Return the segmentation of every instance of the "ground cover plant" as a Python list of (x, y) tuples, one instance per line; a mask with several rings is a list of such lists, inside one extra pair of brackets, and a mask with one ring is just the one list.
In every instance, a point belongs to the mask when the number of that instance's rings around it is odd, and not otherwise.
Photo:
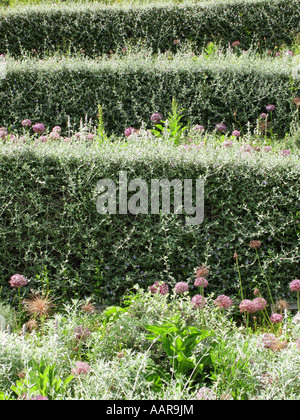
[[(70, 1), (0, 0), (0, 400), (199, 400), (299, 400), (300, 350), (299, 209), (300, 165), (300, 91), (299, 0), (170, 1)], [(169, 181), (157, 203), (153, 203), (152, 181)], [(184, 189), (184, 204), (178, 207), (178, 186)], [(191, 180), (188, 199), (185, 188)], [(124, 199), (124, 178), (128, 189)]]

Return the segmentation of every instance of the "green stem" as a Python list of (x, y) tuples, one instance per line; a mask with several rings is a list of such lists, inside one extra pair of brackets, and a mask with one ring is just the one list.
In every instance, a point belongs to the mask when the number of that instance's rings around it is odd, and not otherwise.
[(259, 255), (257, 249), (258, 248), (255, 248), (260, 268), (261, 268), (262, 274), (264, 278), (267, 285), (268, 290), (270, 298), (273, 308), (274, 308), (274, 304), (271, 293), (268, 280), (267, 279), (264, 273), (260, 260)]

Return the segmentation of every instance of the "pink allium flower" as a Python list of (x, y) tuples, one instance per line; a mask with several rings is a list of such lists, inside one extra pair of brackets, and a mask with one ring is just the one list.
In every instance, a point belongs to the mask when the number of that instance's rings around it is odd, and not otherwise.
[(247, 299), (245, 299), (240, 303), (239, 308), (241, 313), (245, 312), (246, 313), (253, 313), (257, 310), (255, 310), (255, 306), (251, 300)]
[(224, 146), (227, 147), (232, 147), (233, 145), (233, 144), (232, 140), (228, 140), (224, 142)]
[(215, 394), (210, 388), (206, 387), (201, 387), (203, 388), (200, 388), (196, 396), (197, 399), (200, 400), (212, 400), (216, 399), (216, 395)]
[(198, 287), (202, 287), (206, 288), (208, 285), (208, 281), (203, 277), (199, 277), (195, 279), (194, 286)]
[(125, 129), (124, 133), (125, 137), (129, 137), (132, 134), (136, 133), (138, 131), (133, 127), (129, 127)]
[(90, 367), (88, 363), (84, 362), (77, 362), (76, 364), (76, 368), (74, 368), (72, 369), (72, 373), (78, 375), (82, 374), (86, 374), (90, 371)]
[(275, 323), (279, 323), (282, 322), (283, 318), (283, 316), (282, 315), (277, 313), (273, 313), (272, 315), (271, 313), (270, 320), (271, 322), (275, 324)]
[(259, 311), (263, 311), (265, 309), (267, 305), (267, 301), (265, 299), (261, 297), (258, 297), (254, 299), (253, 298), (253, 302), (252, 300), (255, 310), (255, 312)]
[(216, 124), (215, 127), (216, 131), (223, 132), (221, 131), (226, 131), (227, 129), (226, 125), (223, 123), (218, 123), (220, 124)]
[(240, 131), (236, 130), (235, 129), (232, 133), (232, 136), (239, 137), (241, 135)]
[(55, 126), (54, 128), (53, 126), (52, 132), (56, 132), (60, 133), (61, 131), (61, 127), (59, 126)]
[(23, 127), (30, 127), (32, 124), (31, 120), (27, 119), (26, 119), (24, 120), (23, 120), (21, 124), (22, 124)]
[(163, 120), (163, 116), (159, 113), (153, 113), (150, 118), (150, 119), (153, 123), (158, 124)]
[(94, 138), (94, 134), (93, 133), (89, 133), (87, 137), (89, 141), (90, 140), (93, 140)]
[(174, 289), (176, 294), (181, 294), (187, 292), (189, 289), (188, 283), (184, 282), (179, 282), (175, 285), (175, 289)]
[(39, 142), (47, 142), (48, 141), (48, 137), (46, 136), (40, 136), (39, 140), (41, 141)]
[(290, 284), (289, 286), (291, 291), (300, 292), (300, 279), (295, 279), (297, 280), (293, 280)]
[(270, 146), (265, 146), (264, 149), (265, 152), (268, 152), (272, 151), (272, 147)]
[(247, 144), (241, 147), (241, 148), (244, 152), (249, 153), (254, 150), (252, 146)]
[(262, 342), (265, 348), (272, 348), (278, 343), (278, 339), (276, 338), (274, 334), (268, 333), (264, 333), (262, 337)]
[(198, 133), (201, 133), (206, 129), (201, 125), (198, 124), (194, 126), (193, 129), (194, 131)]
[(221, 295), (217, 297), (214, 302), (214, 305), (220, 307), (218, 308), (223, 308), (227, 309), (232, 306), (233, 302), (232, 301), (228, 296), (224, 295)]
[(261, 113), (260, 116), (261, 119), (266, 119), (267, 118), (267, 114), (265, 113)]
[(45, 131), (45, 127), (42, 123), (38, 123), (34, 125), (33, 124), (32, 130), (33, 128), (34, 133), (43, 133)]
[(50, 138), (58, 140), (61, 138), (59, 131), (52, 131), (49, 136)]
[(266, 107), (267, 112), (271, 112), (275, 110), (275, 106), (272, 104), (268, 105)]
[(205, 305), (206, 303), (206, 299), (201, 295), (197, 294), (196, 296), (195, 294), (191, 300), (191, 302), (194, 307), (194, 308), (198, 308), (202, 309)]
[(281, 155), (286, 156), (291, 154), (291, 150), (289, 149), (285, 149), (281, 151)]
[(168, 293), (169, 291), (168, 285), (165, 282), (161, 281), (156, 281), (151, 287), (150, 285), (150, 290), (152, 294), (160, 294), (164, 295)]
[(22, 275), (18, 274), (14, 274), (16, 275), (11, 276), (9, 283), (10, 283), (11, 287), (18, 288), (24, 286), (26, 286), (28, 283), (27, 279)]

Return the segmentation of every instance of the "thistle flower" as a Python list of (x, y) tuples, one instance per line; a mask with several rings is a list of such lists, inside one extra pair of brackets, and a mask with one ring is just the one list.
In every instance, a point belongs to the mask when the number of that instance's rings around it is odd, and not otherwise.
[(275, 324), (275, 323), (279, 323), (282, 322), (283, 318), (283, 316), (282, 315), (277, 313), (273, 313), (272, 315), (271, 313), (270, 320), (271, 322)]
[(22, 275), (20, 274), (16, 274), (12, 276), (11, 277), (9, 282), (11, 286), (11, 287), (18, 288), (22, 287), (27, 285), (28, 283), (27, 279)]
[(88, 363), (78, 361), (80, 362), (76, 362), (76, 368), (73, 368), (71, 372), (72, 372), (72, 374), (78, 375), (82, 374), (86, 374), (90, 371), (90, 367)]
[(30, 298), (23, 301), (25, 309), (30, 316), (36, 317), (36, 316), (40, 318), (45, 316), (45, 317), (49, 316), (50, 313), (54, 306), (53, 301), (48, 297), (48, 293), (46, 296), (42, 296), (38, 293), (37, 293)]
[(261, 246), (261, 242), (257, 240), (252, 240), (249, 245), (250, 247), (255, 249), (260, 247)]
[(217, 297), (214, 302), (214, 305), (220, 307), (218, 308), (223, 308), (227, 309), (232, 306), (233, 302), (232, 301), (228, 296), (224, 295), (221, 295)]
[(300, 292), (300, 279), (295, 279), (297, 280), (293, 280), (289, 285), (291, 291)]
[(206, 288), (208, 285), (208, 281), (203, 277), (197, 277), (194, 283), (194, 286), (199, 287), (201, 287)]
[(176, 294), (182, 294), (188, 291), (189, 289), (188, 283), (184, 282), (179, 282), (175, 285), (175, 289), (174, 290)]
[(197, 294), (196, 296), (195, 294), (191, 300), (191, 302), (194, 308), (198, 308), (202, 309), (205, 306), (206, 302), (205, 298), (201, 295)]
[(152, 294), (160, 294), (164, 295), (168, 293), (169, 291), (168, 285), (164, 282), (160, 281), (156, 281), (151, 287), (150, 285), (150, 290)]

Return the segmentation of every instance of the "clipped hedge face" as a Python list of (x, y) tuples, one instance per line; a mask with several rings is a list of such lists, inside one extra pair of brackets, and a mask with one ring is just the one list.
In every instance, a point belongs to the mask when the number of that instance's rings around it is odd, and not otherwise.
[(229, 130), (241, 129), (246, 133), (249, 120), (251, 130), (255, 129), (258, 117), (268, 104), (273, 104), (277, 107), (269, 120), (272, 124), (273, 133), (285, 134), (289, 129), (297, 108), (292, 102), (292, 98), (300, 95), (300, 79), (292, 79), (292, 65), (296, 65), (294, 59), (259, 59), (252, 57), (221, 56), (210, 59), (179, 55), (169, 61), (164, 55), (153, 58), (140, 55), (130, 55), (123, 59), (105, 59), (97, 61), (81, 59), (61, 59), (53, 58), (41, 63), (35, 60), (24, 60), (20, 62), (7, 59), (7, 74), (5, 79), (1, 80), (0, 103), (0, 117), (2, 125), (11, 126), (12, 130), (21, 128), (21, 121), (25, 118), (44, 123), (50, 129), (55, 125), (59, 124), (67, 135), (66, 127), (69, 115), (72, 125), (77, 123), (86, 116), (96, 124), (98, 104), (101, 104), (104, 115), (104, 128), (108, 134), (122, 134), (127, 127), (140, 127), (143, 121), (149, 128), (154, 127), (149, 118), (153, 112), (159, 112), (166, 117), (170, 111), (172, 98), (176, 98), (181, 107), (185, 108), (185, 123), (202, 124), (208, 130), (213, 130), (216, 124), (224, 122)]
[(0, 32), (6, 35), (0, 38), (0, 52), (8, 51), (16, 57), (23, 51), (31, 52), (34, 48), (37, 52), (56, 50), (66, 51), (70, 48), (77, 51), (83, 48), (88, 56), (100, 55), (123, 47), (126, 40), (135, 43), (143, 40), (154, 52), (170, 50), (177, 50), (173, 40), (177, 39), (181, 42), (192, 42), (196, 51), (201, 51), (211, 40), (224, 46), (237, 40), (241, 41), (241, 48), (248, 49), (252, 43), (260, 42), (264, 47), (273, 49), (276, 44), (279, 48), (282, 43), (291, 44), (295, 34), (300, 33), (300, 6), (298, 0), (267, 0), (249, 1), (242, 0), (226, 2), (206, 2), (198, 4), (185, 3), (181, 5), (173, 4), (153, 4), (136, 7), (132, 5), (116, 6), (104, 6), (99, 4), (38, 6), (4, 10), (0, 14)]
[[(42, 287), (43, 276), (38, 280), (35, 275), (47, 271), (52, 291), (66, 297), (96, 293), (107, 302), (114, 301), (137, 282), (144, 288), (159, 280), (167, 281), (170, 287), (179, 281), (188, 281), (193, 284), (195, 270), (201, 263), (211, 267), (208, 292), (234, 294), (238, 293), (238, 279), (233, 256), (236, 251), (239, 255), (240, 267), (245, 292), (250, 294), (256, 284), (255, 279), (263, 284), (260, 290), (264, 291), (263, 279), (255, 257), (255, 251), (249, 248), (249, 241), (256, 239), (263, 243), (259, 250), (262, 263), (270, 281), (275, 297), (288, 296), (288, 283), (299, 275), (295, 257), (299, 256), (299, 217), (300, 157), (257, 153), (256, 157), (240, 154), (237, 150), (209, 149), (195, 153), (161, 144), (144, 143), (140, 146), (134, 145), (87, 149), (83, 146), (2, 147), (0, 171), (1, 217), (0, 238), (0, 282), (4, 294), (11, 292), (7, 281), (12, 274), (21, 273), (31, 280), (30, 288)], [(142, 178), (148, 182), (152, 179), (194, 179), (201, 177), (205, 182), (205, 219), (199, 226), (186, 226), (184, 215), (119, 215), (100, 215), (96, 210), (95, 184), (102, 178), (113, 179), (118, 186), (118, 174), (120, 170), (128, 170), (128, 179)]]

